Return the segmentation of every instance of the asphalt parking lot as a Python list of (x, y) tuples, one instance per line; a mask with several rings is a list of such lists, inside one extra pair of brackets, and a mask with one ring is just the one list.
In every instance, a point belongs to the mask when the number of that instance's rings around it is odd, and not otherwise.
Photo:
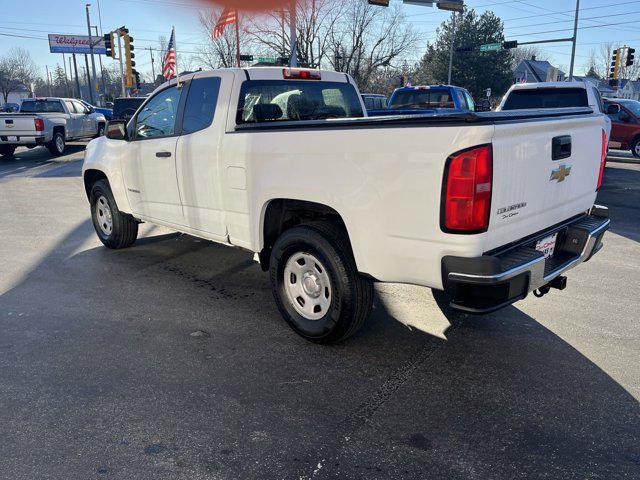
[(94, 234), (80, 176), (82, 145), (75, 146), (67, 156), (52, 161), (45, 150), (20, 151), (15, 159), (0, 162), (0, 479), (323, 479), (327, 478), (408, 479), (640, 479), (640, 299), (640, 164), (609, 163), (599, 202), (611, 208), (612, 225), (603, 252), (569, 274), (568, 289), (537, 299), (532, 296), (511, 307), (482, 318), (441, 312), (428, 289), (403, 285), (377, 285), (374, 313), (362, 331), (350, 341), (330, 348), (311, 344), (294, 335), (281, 319), (272, 299), (267, 277), (246, 253), (147, 225), (135, 247), (118, 252), (104, 249)]

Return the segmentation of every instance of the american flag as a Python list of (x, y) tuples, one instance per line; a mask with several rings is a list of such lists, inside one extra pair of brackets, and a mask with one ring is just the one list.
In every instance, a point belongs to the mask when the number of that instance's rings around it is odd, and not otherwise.
[(237, 20), (237, 12), (234, 10), (229, 8), (225, 8), (222, 12), (213, 30), (212, 34), (212, 38), (215, 39), (221, 36), (224, 32), (225, 26), (231, 24), (235, 23)]
[(175, 27), (172, 31), (167, 50), (163, 62), (163, 69), (162, 73), (165, 80), (169, 80), (175, 76), (176, 65), (175, 44)]

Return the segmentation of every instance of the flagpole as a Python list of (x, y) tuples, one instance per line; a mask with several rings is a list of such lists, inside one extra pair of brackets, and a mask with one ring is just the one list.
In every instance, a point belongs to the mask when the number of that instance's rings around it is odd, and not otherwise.
[(236, 33), (236, 57), (237, 67), (240, 68), (240, 47), (239, 26), (239, 13), (236, 9), (235, 35)]
[(174, 60), (175, 66), (176, 80), (177, 80), (176, 84), (177, 88), (180, 88), (179, 67), (178, 68), (177, 55), (177, 45), (175, 31), (175, 26), (172, 26), (172, 34), (174, 41)]

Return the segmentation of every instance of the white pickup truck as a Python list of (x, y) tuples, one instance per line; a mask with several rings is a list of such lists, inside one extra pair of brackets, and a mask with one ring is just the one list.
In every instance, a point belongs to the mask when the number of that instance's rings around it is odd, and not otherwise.
[(135, 243), (139, 222), (150, 222), (210, 240), (256, 252), (264, 270), (269, 270), (275, 300), (285, 320), (303, 337), (321, 343), (337, 342), (355, 332), (371, 311), (374, 281), (412, 283), (447, 292), (452, 307), (474, 313), (490, 312), (521, 299), (533, 292), (540, 296), (553, 288), (564, 289), (565, 271), (592, 257), (601, 247), (603, 234), (609, 225), (607, 208), (593, 205), (602, 180), (606, 144), (603, 116), (585, 108), (367, 118), (358, 90), (349, 76), (338, 72), (283, 68), (249, 68), (198, 72), (159, 87), (128, 122), (109, 122), (106, 136), (89, 143), (83, 167), (84, 183), (97, 236), (109, 248), (125, 248)]
[(106, 125), (106, 120), (103, 114), (96, 112), (93, 107), (83, 104), (80, 100), (63, 98), (36, 98), (22, 100), (19, 113), (0, 114), (0, 156), (11, 157), (19, 146), (30, 148), (41, 146), (47, 147), (52, 155), (57, 156), (62, 155), (65, 151), (67, 141), (89, 138), (103, 135)]

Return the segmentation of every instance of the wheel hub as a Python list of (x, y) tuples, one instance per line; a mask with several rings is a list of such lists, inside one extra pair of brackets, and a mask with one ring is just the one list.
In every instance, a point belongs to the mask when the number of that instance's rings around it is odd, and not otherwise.
[(303, 252), (297, 252), (287, 260), (284, 271), (284, 286), (287, 297), (293, 307), (300, 315), (309, 320), (319, 320), (327, 314), (331, 305), (332, 295), (331, 280), (323, 264), (313, 255)]
[(100, 229), (104, 234), (108, 236), (112, 233), (113, 227), (112, 213), (109, 205), (107, 200), (104, 196), (100, 196), (96, 202), (95, 207), (95, 211), (96, 221)]

